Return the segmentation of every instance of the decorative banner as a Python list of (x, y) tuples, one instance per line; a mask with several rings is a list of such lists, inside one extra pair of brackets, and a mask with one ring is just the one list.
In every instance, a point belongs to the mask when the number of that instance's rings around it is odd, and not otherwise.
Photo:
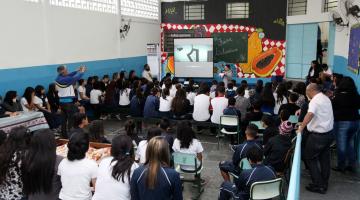
[(352, 26), (350, 33), (349, 53), (348, 58), (348, 69), (352, 72), (356, 74), (360, 73), (359, 72), (360, 64), (360, 24), (355, 24), (357, 25)]
[(243, 32), (248, 32), (248, 56), (247, 63), (223, 63), (225, 62), (214, 63), (214, 73), (221, 70), (225, 64), (229, 64), (233, 70), (236, 70), (237, 78), (253, 78), (277, 76), (284, 76), (285, 72), (285, 55), (286, 41), (282, 40), (272, 40), (266, 37), (266, 33), (262, 29), (250, 26), (245, 26), (233, 24), (181, 24), (161, 23), (161, 37), (162, 59), (163, 72), (173, 72), (174, 70), (173, 56), (169, 56), (173, 52), (164, 52), (164, 32), (170, 31), (191, 30), (195, 30), (196, 36), (205, 37), (211, 37), (213, 33)]

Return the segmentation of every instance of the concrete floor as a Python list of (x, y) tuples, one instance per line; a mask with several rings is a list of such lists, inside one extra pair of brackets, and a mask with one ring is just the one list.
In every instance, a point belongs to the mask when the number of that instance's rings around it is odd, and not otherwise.
[[(202, 178), (206, 180), (207, 182), (205, 189), (200, 199), (205, 200), (216, 200), (218, 196), (220, 186), (222, 182), (222, 178), (219, 173), (218, 164), (220, 160), (230, 160), (232, 156), (232, 153), (229, 148), (229, 143), (226, 139), (221, 142), (220, 150), (217, 149), (217, 139), (213, 136), (205, 135), (205, 133), (197, 136), (203, 144), (204, 150), (204, 161), (203, 163), (204, 169), (202, 173)], [(312, 193), (305, 190), (305, 186), (310, 182), (310, 177), (306, 171), (302, 169), (301, 182), (301, 187), (300, 200), (320, 200), (324, 199), (329, 200), (360, 200), (360, 170), (355, 174), (349, 174), (351, 173), (343, 174), (332, 171), (331, 174), (328, 192), (324, 195)], [(106, 135), (109, 139), (113, 138), (115, 135), (123, 133), (123, 121), (106, 121), (105, 125)], [(185, 184), (184, 189), (184, 199), (186, 200), (190, 199), (195, 193), (195, 191), (190, 184)], [(148, 125), (145, 127), (150, 127), (153, 125)]]

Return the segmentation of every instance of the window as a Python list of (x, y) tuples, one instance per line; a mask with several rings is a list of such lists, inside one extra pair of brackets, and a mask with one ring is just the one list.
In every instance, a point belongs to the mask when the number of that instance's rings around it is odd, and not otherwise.
[(204, 4), (189, 4), (184, 6), (184, 20), (203, 20), (205, 19)]
[(307, 11), (307, 0), (289, 0), (288, 3), (288, 16), (301, 15), (305, 15)]
[(118, 12), (118, 0), (49, 0), (50, 4), (50, 5), (57, 6), (67, 7), (71, 8), (75, 8), (93, 11), (94, 11), (117, 14)]
[(328, 12), (337, 8), (338, 4), (338, 0), (324, 0), (324, 3), (323, 12)]
[(226, 6), (226, 18), (229, 19), (250, 18), (249, 17), (249, 2), (238, 2), (234, 3), (227, 3)]
[(137, 17), (150, 19), (159, 20), (159, 9), (160, 3), (159, 5), (159, 0), (121, 0), (121, 15), (123, 15)]

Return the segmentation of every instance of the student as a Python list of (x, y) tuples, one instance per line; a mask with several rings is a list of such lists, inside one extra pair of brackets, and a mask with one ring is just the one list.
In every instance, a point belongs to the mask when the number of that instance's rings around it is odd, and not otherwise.
[(99, 82), (95, 82), (93, 86), (93, 88), (90, 93), (90, 103), (94, 111), (95, 118), (98, 119), (101, 117), (102, 111), (102, 105), (101, 105), (104, 99), (103, 96), (103, 92), (101, 91), (100, 84)]
[(153, 82), (153, 79), (152, 74), (150, 70), (150, 66), (147, 64), (145, 64), (144, 67), (144, 69), (142, 73), (142, 78), (144, 78), (149, 82)]
[(245, 88), (244, 89), (244, 96), (245, 98), (249, 98), (250, 97), (248, 88), (248, 84), (246, 80), (242, 80), (241, 83), (241, 87)]
[(49, 86), (47, 96), (50, 107), (52, 113), (59, 113), (61, 112), (60, 107), (59, 97), (57, 93), (56, 86), (53, 82), (52, 84), (49, 84)]
[(162, 91), (161, 97), (160, 98), (159, 111), (160, 117), (163, 117), (170, 118), (171, 114), (170, 114), (172, 102), (173, 101), (173, 97), (170, 96), (170, 92), (168, 88), (164, 88)]
[(14, 112), (10, 112), (5, 110), (5, 108), (4, 110), (0, 104), (0, 118), (10, 117), (15, 116), (16, 116), (20, 113)]
[(245, 89), (244, 87), (240, 87), (235, 91), (237, 92), (235, 107), (240, 111), (241, 115), (241, 120), (244, 120), (247, 112), (250, 108), (251, 106), (250, 101), (249, 99), (244, 97), (245, 93)]
[(210, 91), (209, 86), (205, 84), (202, 84), (200, 88), (200, 90), (198, 94), (194, 99), (194, 108), (192, 116), (195, 121), (208, 121), (210, 118), (210, 113), (209, 109), (210, 105), (210, 96), (209, 98)]
[(136, 153), (135, 160), (141, 164), (144, 164), (146, 161), (146, 151), (149, 141), (153, 138), (161, 135), (161, 129), (154, 127), (152, 129), (151, 127), (148, 131), (146, 140), (141, 141), (138, 146)]
[(139, 166), (134, 161), (134, 150), (131, 138), (124, 135), (120, 135), (115, 137), (112, 141), (111, 156), (103, 159), (100, 163), (97, 173), (97, 178), (95, 188), (95, 192), (92, 200), (127, 200), (131, 199), (130, 192), (130, 180), (132, 176), (134, 171)]
[(52, 113), (51, 108), (46, 95), (45, 93), (45, 89), (43, 86), (39, 85), (35, 87), (34, 105), (36, 106), (37, 110), (41, 111), (44, 115), (47, 121), (50, 128), (51, 129), (55, 129), (59, 127), (61, 125), (61, 121), (62, 121), (60, 113)]
[(289, 111), (290, 115), (295, 115), (296, 111), (297, 111), (301, 108), (300, 107), (296, 105), (296, 103), (298, 99), (298, 95), (295, 93), (290, 93), (289, 98), (289, 102), (286, 104), (281, 105), (279, 109), (279, 113), (281, 113), (282, 110), (285, 109)]
[(28, 196), (27, 200), (58, 200), (59, 194), (61, 187), (61, 183), (60, 178), (57, 174), (58, 167), (63, 158), (63, 157), (56, 155), (56, 143), (54, 133), (48, 129), (44, 129), (35, 132), (30, 141), (29, 148), (25, 152), (24, 159), (22, 165), (22, 174), (24, 187), (23, 192)]
[(237, 83), (235, 79), (233, 79), (234, 80), (231, 80), (232, 85), (233, 83), (233, 89), (236, 93), (236, 91), (238, 87), (237, 88)]
[(18, 127), (13, 129), (8, 135), (8, 137), (4, 143), (0, 147), (0, 199), (4, 199), (22, 200), (25, 196), (23, 192), (23, 186), (21, 169), (22, 165), (22, 159), (24, 155), (24, 151), (26, 150), (27, 146), (30, 136), (24, 127)]
[(263, 81), (261, 80), (257, 80), (254, 92), (252, 96), (250, 94), (249, 97), (250, 95), (249, 99), (251, 104), (252, 104), (257, 101), (261, 101), (261, 99), (263, 88)]
[(89, 126), (89, 136), (90, 142), (105, 143), (110, 143), (108, 139), (104, 136), (104, 124), (103, 120), (95, 120), (91, 122)]
[(159, 116), (159, 111), (158, 113), (160, 101), (159, 100), (159, 92), (157, 88), (152, 88), (151, 93), (146, 99), (144, 107), (144, 113), (143, 113), (145, 118), (155, 118)]
[(277, 88), (275, 93), (273, 94), (274, 96), (275, 101), (274, 114), (276, 115), (280, 114), (279, 113), (280, 106), (288, 103), (286, 95), (287, 93), (286, 85), (284, 83), (280, 83)]
[(268, 115), (263, 115), (263, 116), (261, 120), (262, 126), (265, 128), (263, 132), (263, 145), (266, 145), (270, 138), (275, 137), (273, 136), (278, 135), (278, 127), (276, 127), (276, 125), (272, 116)]
[(141, 90), (141, 88), (137, 88), (139, 89), (136, 89), (136, 93), (135, 96), (133, 96), (130, 102), (130, 115), (133, 117), (142, 117), (143, 115), (144, 108), (145, 104), (145, 99)]
[(233, 89), (234, 87), (234, 86), (232, 82), (228, 83), (228, 86), (226, 90), (226, 95), (224, 95), (228, 98), (235, 97), (236, 93), (237, 92)]
[(215, 80), (213, 80), (212, 83), (210, 90), (210, 93), (213, 93), (214, 92), (215, 94), (218, 84), (219, 83)]
[(109, 75), (104, 75), (101, 81), (100, 82), (100, 87), (101, 91), (105, 92), (110, 80)]
[(245, 132), (246, 140), (244, 143), (237, 145), (232, 146), (231, 148), (234, 152), (232, 159), (232, 161), (223, 161), (219, 163), (219, 166), (221, 173), (222, 176), (225, 181), (230, 181), (230, 177), (229, 174), (230, 172), (239, 175), (241, 169), (239, 168), (239, 164), (242, 159), (247, 157), (246, 156), (248, 151), (251, 147), (255, 147), (261, 150), (262, 150), (262, 146), (258, 144), (256, 140), (258, 130), (257, 126), (253, 124), (249, 124), (247, 127)]
[(136, 125), (134, 120), (130, 119), (126, 121), (124, 126), (127, 137), (128, 135), (132, 140), (135, 147), (136, 145), (136, 148), (141, 140), (138, 136), (136, 132), (135, 131)]
[(20, 102), (23, 110), (24, 112), (37, 111), (36, 105), (34, 104), (35, 92), (34, 88), (30, 87), (27, 87), (25, 90), (23, 97), (22, 97)]
[(119, 89), (119, 106), (123, 108), (125, 108), (129, 107), (130, 103), (130, 96), (131, 90), (129, 84), (128, 80), (127, 82), (126, 80)]
[(228, 181), (223, 182), (221, 186), (220, 191), (219, 200), (230, 200), (228, 199), (242, 200), (249, 199), (250, 195), (250, 189), (252, 184), (256, 182), (263, 181), (268, 181), (276, 178), (276, 174), (274, 172), (272, 168), (262, 164), (263, 156), (263, 151), (255, 147), (251, 147), (247, 152), (246, 156), (250, 163), (253, 168), (244, 170), (240, 173), (239, 178), (235, 183), (235, 184)]
[(88, 103), (90, 99), (86, 94), (86, 84), (87, 84), (85, 80), (84, 79), (80, 79), (78, 82), (78, 86), (79, 85), (77, 90), (78, 92), (78, 100), (82, 105)]
[(268, 82), (269, 83), (266, 83), (264, 88), (263, 89), (261, 96), (261, 100), (262, 104), (261, 111), (264, 112), (270, 113), (272, 115), (274, 114), (275, 100), (272, 89), (272, 83)]
[(309, 83), (311, 79), (315, 79), (319, 78), (320, 72), (324, 71), (323, 70), (319, 63), (317, 62), (319, 61), (313, 60), (311, 63), (311, 65), (309, 69), (308, 74), (306, 77), (306, 82)]
[(189, 101), (186, 97), (186, 93), (185, 90), (180, 88), (181, 89), (178, 89), (174, 98), (171, 105), (171, 109), (173, 116), (174, 119), (189, 119), (190, 106), (190, 102)]
[[(201, 168), (202, 164), (202, 160), (203, 156), (202, 153), (204, 150), (201, 143), (196, 137), (194, 132), (189, 121), (183, 121), (178, 123), (177, 128), (177, 134), (176, 138), (172, 147), (173, 151), (176, 152), (191, 154), (195, 155), (197, 159), (198, 167), (199, 168)], [(194, 167), (190, 166), (181, 166), (182, 169), (187, 170), (195, 170)]]
[(169, 148), (171, 153), (173, 152), (172, 147), (173, 147), (174, 139), (173, 135), (170, 132), (171, 128), (170, 126), (170, 122), (167, 118), (163, 118), (160, 123), (159, 126), (159, 127), (162, 131), (161, 135), (169, 144)]
[(220, 87), (217, 88), (217, 93), (219, 95), (215, 98), (211, 100), (211, 104), (213, 111), (213, 113), (211, 117), (211, 122), (216, 124), (220, 124), (220, 117), (223, 113), (224, 109), (227, 108), (228, 104), (228, 100), (225, 96), (225, 87), (220, 86)]
[(263, 114), (263, 112), (261, 110), (261, 102), (257, 101), (258, 102), (254, 102), (253, 107), (253, 108), (250, 112), (246, 113), (245, 120), (246, 122), (257, 121), (261, 121)]
[(297, 94), (298, 96), (298, 100), (296, 101), (296, 105), (300, 107), (301, 108), (307, 100), (306, 95), (306, 86), (304, 82), (300, 82), (296, 84), (293, 90), (293, 92)]
[(65, 200), (90, 200), (92, 197), (92, 193), (91, 189), (90, 184), (95, 185), (97, 174), (97, 166), (96, 162), (85, 157), (87, 152), (89, 148), (89, 138), (88, 134), (79, 132), (75, 133), (70, 137), (68, 145), (68, 152), (67, 157), (62, 160), (59, 165), (57, 174), (61, 177), (61, 181), (62, 187), (59, 196), (60, 199)]
[(146, 152), (147, 157), (145, 165), (141, 166), (135, 170), (133, 175), (131, 179), (131, 198), (134, 200), (166, 200), (164, 199), (182, 200), (182, 185), (179, 174), (175, 170), (170, 167), (170, 155), (168, 145), (166, 141), (161, 137), (156, 137), (149, 141), (148, 148)]
[(265, 144), (264, 153), (265, 157), (264, 164), (267, 165), (272, 166), (275, 170), (277, 172), (284, 172), (285, 166), (284, 161), (287, 153), (291, 147), (291, 134), (293, 130), (293, 127), (290, 121), (285, 121), (283, 122), (282, 122), (278, 129), (279, 129), (279, 134), (269, 139), (269, 141)]
[(86, 127), (89, 125), (88, 119), (86, 115), (82, 113), (76, 113), (74, 116), (74, 122), (73, 127), (70, 131), (69, 133), (69, 137), (75, 133), (79, 133), (77, 132), (83, 133), (85, 132), (84, 129)]
[(90, 97), (90, 93), (93, 88), (93, 85), (95, 82), (94, 78), (90, 76), (90, 78), (89, 76), (86, 82), (85, 89), (85, 93), (87, 97)]
[(189, 84), (186, 88), (186, 98), (189, 100), (190, 104), (191, 110), (193, 110), (194, 102), (194, 100), (196, 96), (196, 94), (194, 86), (194, 82), (195, 81), (191, 80), (190, 79)]
[(17, 112), (22, 111), (22, 107), (21, 106), (17, 100), (17, 92), (15, 91), (8, 91), (6, 94), (2, 104), (2, 108), (3, 107), (5, 111), (12, 112)]
[[(225, 115), (229, 115), (238, 117), (238, 122), (240, 126), (241, 120), (241, 112), (238, 110), (237, 110), (235, 106), (236, 100), (234, 97), (232, 97), (228, 99), (228, 104), (229, 104), (227, 108), (225, 109), (224, 110), (223, 114)], [(225, 129), (227, 131), (231, 132), (235, 132), (237, 131), (237, 127), (226, 126)], [(231, 136), (230, 138), (231, 144), (234, 144), (234, 135), (229, 135)]]

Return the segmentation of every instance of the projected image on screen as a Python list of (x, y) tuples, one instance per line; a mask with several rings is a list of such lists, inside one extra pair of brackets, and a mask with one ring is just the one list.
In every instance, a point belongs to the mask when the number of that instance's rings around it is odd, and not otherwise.
[(190, 39), (174, 39), (174, 49), (175, 71), (175, 77), (197, 77), (204, 78), (213, 77), (213, 38), (192, 38)]

